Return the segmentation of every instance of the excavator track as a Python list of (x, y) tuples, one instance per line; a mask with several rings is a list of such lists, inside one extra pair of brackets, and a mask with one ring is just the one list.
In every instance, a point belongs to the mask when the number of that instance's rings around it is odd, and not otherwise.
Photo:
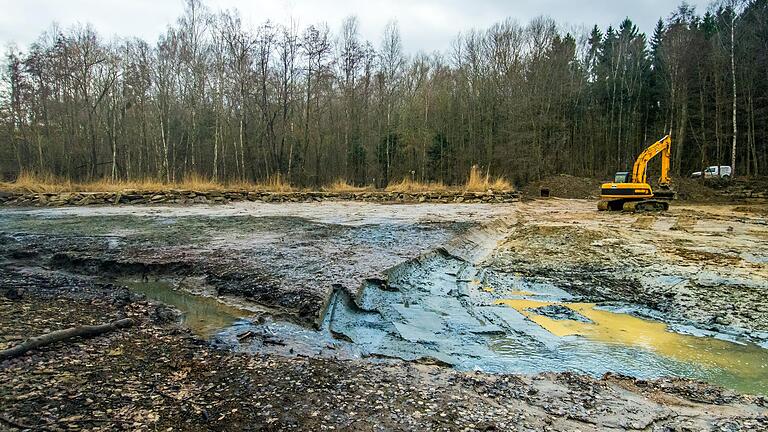
[(669, 208), (669, 202), (665, 200), (643, 200), (641, 201), (637, 201), (625, 202), (622, 209), (623, 211), (634, 212), (656, 212), (667, 211)]

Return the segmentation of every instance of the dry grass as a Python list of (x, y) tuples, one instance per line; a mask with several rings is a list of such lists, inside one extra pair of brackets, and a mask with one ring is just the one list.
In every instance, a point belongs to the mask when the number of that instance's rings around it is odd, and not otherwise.
[(256, 190), (264, 191), (277, 192), (292, 192), (296, 189), (278, 173), (268, 178), (265, 182), (257, 184), (253, 186)]
[[(241, 182), (221, 183), (196, 174), (186, 176), (182, 181), (168, 183), (149, 178), (129, 181), (114, 181), (103, 179), (91, 182), (77, 183), (50, 175), (38, 175), (23, 171), (14, 182), (4, 183), (0, 181), (0, 190), (29, 193), (94, 192), (115, 192), (128, 190), (151, 191), (161, 191), (171, 189), (203, 191), (243, 190), (250, 191), (263, 191), (283, 193), (297, 191), (295, 187), (278, 174), (261, 183)], [(512, 185), (502, 177), (492, 179), (487, 173), (483, 174), (477, 166), (472, 166), (467, 182), (460, 186), (448, 186), (441, 182), (420, 182), (407, 178), (387, 186), (386, 191), (404, 193), (463, 191), (477, 192), (490, 190), (497, 191), (507, 191), (513, 189)], [(339, 179), (321, 189), (325, 191), (338, 193), (347, 192), (358, 192), (375, 190), (372, 186), (359, 187), (349, 184), (345, 179)]]
[(143, 190), (150, 191), (167, 189), (169, 187), (161, 182), (150, 179), (131, 181), (113, 181), (106, 179), (84, 183), (72, 183), (69, 191), (78, 192), (115, 192), (127, 190)]
[(72, 183), (68, 180), (61, 179), (51, 175), (42, 176), (27, 172), (22, 172), (14, 182), (0, 182), (0, 189), (14, 192), (31, 193), (55, 193), (64, 192), (72, 190)]
[(399, 182), (390, 184), (386, 188), (387, 192), (411, 193), (426, 192), (442, 192), (450, 190), (451, 188), (440, 182), (434, 182), (424, 183), (406, 178)]
[(262, 183), (238, 182), (224, 184), (199, 175), (188, 175), (182, 181), (168, 183), (149, 178), (145, 179), (128, 181), (113, 181), (109, 179), (101, 179), (96, 181), (78, 183), (48, 175), (42, 176), (30, 173), (22, 172), (14, 182), (0, 182), (0, 190), (15, 192), (30, 193), (92, 192), (115, 192), (128, 190), (149, 191), (160, 191), (172, 189), (202, 191), (244, 190), (255, 191), (290, 192), (294, 190), (292, 186), (279, 176), (275, 176)]
[(407, 192), (411, 193), (418, 192), (439, 192), (452, 191), (485, 192), (489, 190), (497, 191), (510, 191), (514, 189), (512, 185), (504, 177), (491, 178), (489, 174), (483, 174), (477, 165), (471, 167), (467, 182), (463, 185), (457, 186), (448, 186), (440, 182), (433, 182), (425, 183), (416, 181), (406, 178), (398, 183), (392, 183), (385, 189), (390, 192)]
[(185, 176), (182, 182), (174, 186), (179, 189), (202, 191), (209, 191), (216, 190), (218, 191), (226, 189), (225, 185), (198, 174), (193, 174)]
[(78, 183), (48, 175), (38, 175), (26, 172), (22, 172), (14, 182), (0, 183), (0, 189), (17, 192), (46, 193), (75, 192), (114, 192), (128, 190), (157, 191), (169, 189), (214, 190), (222, 190), (225, 186), (198, 176), (191, 176), (181, 182), (173, 183), (166, 183), (151, 179), (147, 179), (127, 181), (113, 181), (109, 179), (102, 179), (91, 182)]
[(467, 181), (464, 186), (464, 190), (474, 192), (478, 192), (491, 190), (496, 191), (508, 191), (513, 189), (512, 185), (507, 180), (502, 177), (499, 177), (491, 179), (489, 173), (483, 174), (477, 165), (473, 165), (470, 170), (470, 173)]
[(340, 178), (332, 183), (323, 187), (322, 189), (327, 192), (339, 193), (352, 192), (360, 192), (369, 191), (373, 189), (372, 187), (368, 186), (355, 186), (350, 184), (345, 180)]
[(219, 185), (220, 188), (228, 190), (264, 191), (265, 192), (281, 192), (283, 193), (296, 191), (297, 189), (284, 179), (279, 173), (270, 177), (265, 182), (256, 183), (245, 181), (239, 181), (229, 182), (223, 185)]

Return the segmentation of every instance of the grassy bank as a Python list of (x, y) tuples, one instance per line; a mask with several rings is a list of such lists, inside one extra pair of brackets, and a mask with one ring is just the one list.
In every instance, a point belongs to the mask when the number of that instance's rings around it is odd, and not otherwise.
[[(361, 192), (379, 190), (372, 186), (354, 186), (344, 179), (340, 179), (319, 188), (302, 188), (292, 185), (279, 175), (271, 177), (266, 182), (221, 182), (195, 175), (189, 176), (178, 182), (164, 182), (153, 179), (115, 181), (104, 179), (88, 182), (74, 182), (70, 180), (48, 175), (44, 176), (23, 172), (14, 182), (0, 182), (0, 190), (19, 193), (101, 192), (115, 192), (128, 190), (161, 191), (173, 189), (201, 191), (201, 192), (238, 190), (276, 192), (291, 192), (313, 190), (341, 193), (346, 192)], [(472, 167), (466, 183), (458, 185), (449, 185), (439, 182), (421, 182), (406, 178), (388, 185), (385, 190), (389, 192), (400, 192), (404, 193), (462, 191), (475, 192), (491, 190), (496, 191), (510, 191), (515, 189), (505, 178), (492, 178), (487, 174), (483, 174), (478, 167)]]

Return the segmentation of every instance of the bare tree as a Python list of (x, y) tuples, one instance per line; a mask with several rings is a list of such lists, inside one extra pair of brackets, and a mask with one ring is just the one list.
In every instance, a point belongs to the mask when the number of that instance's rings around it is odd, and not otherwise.
[(768, 9), (763, 1), (721, 0), (701, 17), (689, 6), (679, 7), (655, 29), (650, 43), (629, 18), (605, 29), (569, 31), (547, 17), (522, 24), (510, 20), (459, 35), (445, 53), (406, 52), (396, 22), (389, 22), (376, 46), (361, 37), (358, 19), (348, 16), (333, 35), (327, 25), (246, 25), (236, 10), (208, 12), (202, 0), (186, 0), (184, 13), (152, 44), (136, 39), (103, 40), (90, 26), (51, 27), (26, 49), (8, 52), (0, 73), (0, 176), (12, 177), (22, 172), (48, 173), (76, 180), (105, 178), (113, 181), (149, 177), (171, 183), (196, 174), (222, 181), (260, 181), (278, 174), (302, 185), (318, 185), (340, 177), (358, 184), (386, 184), (407, 177), (456, 183), (464, 180), (471, 165), (479, 163), (488, 174), (503, 174), (519, 184), (559, 172), (600, 177), (631, 162), (643, 146), (663, 132), (674, 133), (674, 171), (680, 174), (730, 154), (733, 169), (742, 174), (764, 174), (768, 163), (768, 133), (765, 129), (768, 88), (760, 77), (768, 76), (768, 41), (765, 36)]
[(721, 9), (720, 18), (727, 19), (728, 33), (728, 46), (730, 65), (732, 100), (732, 135), (731, 158), (732, 175), (735, 175), (736, 171), (737, 137), (738, 128), (737, 117), (737, 85), (736, 62), (736, 28), (739, 15), (743, 10), (746, 3), (744, 0), (720, 0), (714, 5)]

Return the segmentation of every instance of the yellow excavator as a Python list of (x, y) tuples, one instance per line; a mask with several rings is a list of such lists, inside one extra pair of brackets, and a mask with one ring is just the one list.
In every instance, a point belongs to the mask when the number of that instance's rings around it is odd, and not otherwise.
[[(598, 209), (602, 211), (608, 210), (641, 211), (666, 211), (669, 207), (669, 201), (675, 197), (675, 193), (670, 188), (670, 179), (669, 175), (671, 156), (671, 137), (668, 135), (650, 146), (639, 155), (634, 164), (632, 172), (617, 172), (613, 182), (601, 184), (601, 199), (598, 204)], [(661, 175), (659, 181), (659, 188), (654, 192), (647, 180), (647, 166), (649, 161), (661, 153)]]

